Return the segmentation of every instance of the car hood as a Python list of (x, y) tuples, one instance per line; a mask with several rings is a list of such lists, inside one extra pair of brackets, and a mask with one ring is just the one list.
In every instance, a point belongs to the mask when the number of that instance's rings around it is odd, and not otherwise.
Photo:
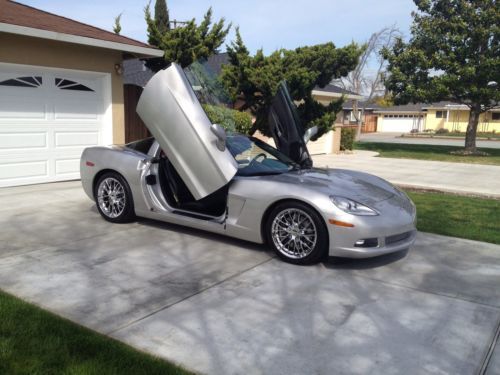
[(313, 168), (311, 169), (292, 171), (280, 175), (266, 176), (275, 181), (297, 185), (303, 185), (307, 188), (322, 192), (329, 195), (335, 195), (345, 197), (366, 205), (372, 205), (376, 203), (390, 198), (395, 195), (400, 193), (392, 184), (376, 176), (361, 172), (343, 169), (327, 169)]

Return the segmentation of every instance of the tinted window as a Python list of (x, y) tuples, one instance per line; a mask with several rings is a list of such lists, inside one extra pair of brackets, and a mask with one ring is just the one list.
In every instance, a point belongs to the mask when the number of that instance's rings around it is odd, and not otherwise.
[(126, 147), (137, 151), (146, 154), (148, 153), (154, 141), (154, 137), (150, 137), (145, 139), (133, 142), (125, 145)]
[(273, 174), (278, 174), (287, 172), (294, 168), (298, 168), (294, 162), (274, 148), (257, 139), (238, 134), (233, 134), (228, 136), (226, 144), (228, 149), (238, 163), (238, 170), (237, 175), (244, 176), (249, 176)]

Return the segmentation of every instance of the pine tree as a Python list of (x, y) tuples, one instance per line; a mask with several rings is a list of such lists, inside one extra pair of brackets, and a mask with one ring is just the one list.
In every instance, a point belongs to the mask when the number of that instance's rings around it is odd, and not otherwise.
[(288, 84), (292, 98), (299, 103), (298, 110), (302, 122), (305, 127), (318, 126), (320, 130), (318, 136), (331, 129), (336, 117), (342, 106), (342, 101), (334, 101), (325, 106), (316, 101), (312, 96), (312, 90), (316, 85), (323, 87), (333, 79), (344, 77), (356, 67), (362, 48), (354, 43), (342, 48), (336, 48), (333, 43), (328, 43), (297, 48), (293, 50), (279, 49), (268, 56), (264, 55), (262, 50), (258, 50), (255, 55), (251, 56), (241, 37), (238, 28), (236, 34), (236, 40), (227, 48), (230, 64), (223, 66), (221, 80), (231, 95), (233, 100), (240, 99), (244, 100), (243, 110), (250, 109), (256, 118), (254, 125), (250, 133), (260, 130), (263, 134), (268, 134), (267, 115), (280, 82), (285, 79)]
[(167, 7), (166, 0), (156, 0), (154, 17), (156, 26), (161, 34), (163, 34), (170, 30), (169, 12)]
[[(212, 25), (212, 8), (208, 9), (201, 23), (197, 26), (195, 18), (186, 22), (182, 22), (180, 27), (172, 28), (162, 29), (163, 21), (159, 24), (156, 13), (154, 20), (151, 14), (149, 4), (145, 9), (145, 17), (148, 27), (148, 37), (149, 43), (165, 51), (164, 62), (178, 62), (183, 68), (189, 65), (194, 61), (203, 58), (207, 58), (211, 55), (217, 52), (218, 48), (223, 44), (232, 24), (226, 25), (224, 17)], [(165, 4), (165, 12), (161, 11), (168, 18), (168, 11), (164, 0), (157, 0), (155, 8), (161, 3)], [(155, 61), (155, 67), (162, 66)]]

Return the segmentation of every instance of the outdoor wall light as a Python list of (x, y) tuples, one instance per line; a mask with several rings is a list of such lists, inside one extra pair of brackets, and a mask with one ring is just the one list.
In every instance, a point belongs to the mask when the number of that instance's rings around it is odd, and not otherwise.
[(121, 63), (116, 63), (114, 66), (116, 74), (118, 75), (122, 75), (123, 73), (123, 67)]

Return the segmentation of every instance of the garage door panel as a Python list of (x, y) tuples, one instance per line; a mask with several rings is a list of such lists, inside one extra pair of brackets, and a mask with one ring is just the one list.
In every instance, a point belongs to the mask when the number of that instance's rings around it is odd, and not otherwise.
[(18, 162), (14, 162), (0, 163), (0, 180), (8, 181), (9, 180), (30, 179), (34, 177), (47, 177), (49, 168), (48, 167), (48, 160), (36, 160), (34, 161)]
[(47, 111), (45, 101), (42, 99), (14, 97), (10, 96), (8, 97), (0, 97), (0, 120), (17, 119), (47, 119)]
[(63, 99), (57, 101), (55, 105), (55, 109), (54, 114), (56, 120), (97, 120), (102, 112), (102, 105), (96, 100), (90, 100), (84, 101)]
[(47, 148), (47, 132), (38, 132), (34, 133), (28, 132), (15, 133), (14, 131), (9, 133), (0, 133), (0, 150), (8, 150), (42, 148)]
[(77, 174), (79, 173), (80, 158), (78, 157), (79, 158), (64, 159), (60, 159), (55, 161), (55, 171), (56, 175), (60, 175)]
[(98, 130), (94, 132), (55, 132), (55, 147), (61, 147), (76, 146), (87, 147), (97, 145), (99, 144), (99, 135)]
[(111, 104), (109, 96), (105, 97), (104, 92), (111, 92), (109, 75), (99, 73), (37, 67), (28, 67), (20, 65), (0, 63), (0, 187), (64, 180), (79, 178), (79, 161), (84, 148), (102, 144), (103, 139), (108, 139), (112, 128), (108, 122), (112, 119), (107, 112)]

